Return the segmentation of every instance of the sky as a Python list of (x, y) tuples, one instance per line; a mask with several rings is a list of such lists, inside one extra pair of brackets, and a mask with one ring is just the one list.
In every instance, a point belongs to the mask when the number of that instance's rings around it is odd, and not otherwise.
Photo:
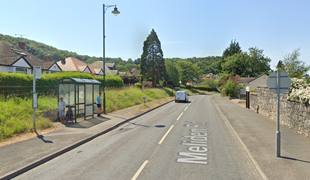
[(131, 1), (127, 0), (55, 0), (51, 1), (41, 0), (0, 0), (0, 34), (14, 36), (21, 33), (26, 38), (52, 46), (62, 50), (66, 50), (83, 55), (102, 57), (103, 53), (103, 5), (116, 5), (121, 14), (116, 16), (111, 13), (114, 7), (107, 8), (105, 15), (105, 31), (106, 39), (105, 43), (106, 57), (119, 58), (124, 60), (141, 58), (143, 43), (153, 28), (160, 39), (165, 59), (174, 57), (185, 58), (215, 56), (221, 56), (232, 40), (236, 40), (243, 51), (247, 51), (251, 47), (262, 49), (265, 56), (271, 58), (270, 67), (274, 69), (278, 61), (282, 60), (284, 56), (300, 47), (300, 60), (310, 65), (310, 10), (310, 0), (232, 0), (194, 0), (190, 1), (180, 0), (158, 0), (154, 1), (140, 0)]

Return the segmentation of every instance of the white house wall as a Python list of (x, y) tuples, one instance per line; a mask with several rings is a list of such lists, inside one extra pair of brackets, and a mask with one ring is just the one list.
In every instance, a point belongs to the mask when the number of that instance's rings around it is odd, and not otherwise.
[(255, 80), (249, 83), (250, 89), (257, 89), (257, 86), (262, 85), (268, 85), (266, 84), (268, 77), (267, 75), (264, 75)]
[(91, 73), (88, 67), (86, 67), (83, 72), (90, 73)]
[(55, 64), (49, 68), (49, 71), (58, 72), (60, 72), (61, 71), (57, 65)]
[(21, 58), (13, 64), (12, 65), (12, 66), (19, 67), (31, 68), (23, 58)]
[(8, 73), (8, 71), (9, 67), (5, 66), (0, 66), (0, 72), (3, 72)]
[(32, 74), (32, 69), (27, 69), (27, 74), (30, 75)]

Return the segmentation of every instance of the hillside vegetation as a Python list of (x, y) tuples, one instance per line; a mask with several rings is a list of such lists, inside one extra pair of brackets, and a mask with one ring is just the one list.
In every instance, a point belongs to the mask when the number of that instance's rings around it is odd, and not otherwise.
[[(7, 35), (0, 34), (0, 40), (5, 40), (9, 42), (15, 46), (18, 46), (18, 42), (25, 42), (27, 51), (43, 60), (44, 60), (46, 56), (50, 56), (51, 61), (58, 61), (64, 58), (70, 57), (74, 57), (88, 64), (90, 64), (96, 61), (102, 61), (102, 57), (98, 57), (85, 55), (80, 55), (75, 52), (71, 52), (66, 50), (60, 50), (54, 47), (45, 44), (40, 42), (38, 42), (24, 38), (14, 37)], [(185, 60), (183, 61), (188, 61), (194, 64), (197, 64), (202, 72), (202, 74), (215, 73), (215, 69), (217, 62), (222, 58), (219, 56), (210, 56), (208, 57), (204, 57), (182, 58), (163, 58), (166, 60), (172, 60), (175, 62)], [(120, 58), (116, 58), (106, 57), (106, 63), (117, 63), (117, 69), (121, 72), (126, 72), (129, 70), (134, 68), (140, 70), (140, 64), (141, 58), (133, 59), (129, 58), (128, 60), (124, 60)], [(143, 42), (140, 43), (143, 44)], [(142, 55), (142, 49), (141, 52)]]

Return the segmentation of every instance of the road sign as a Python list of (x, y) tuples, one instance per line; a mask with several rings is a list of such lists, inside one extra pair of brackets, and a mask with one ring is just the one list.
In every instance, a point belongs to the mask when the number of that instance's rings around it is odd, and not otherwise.
[[(287, 92), (287, 90), (289, 90), (291, 84), (291, 80), (289, 76), (284, 72), (283, 73), (280, 69), (279, 76), (280, 74), (279, 81), (279, 93), (281, 94)], [(271, 74), (267, 80), (267, 85), (271, 92), (277, 94), (277, 86), (278, 74), (276, 70), (275, 72)]]
[(146, 99), (146, 96), (143, 96), (143, 99)]
[(33, 74), (34, 74), (35, 79), (41, 79), (41, 73), (42, 75), (41, 71), (41, 67), (39, 66), (34, 66)]
[(285, 92), (289, 89), (291, 85), (291, 81), (290, 77), (279, 69), (276, 69), (278, 70), (271, 74), (267, 80), (267, 85), (271, 92), (276, 93), (277, 95), (277, 122), (276, 141), (276, 156), (279, 157), (280, 157), (280, 134), (281, 136), (280, 129), (280, 94)]

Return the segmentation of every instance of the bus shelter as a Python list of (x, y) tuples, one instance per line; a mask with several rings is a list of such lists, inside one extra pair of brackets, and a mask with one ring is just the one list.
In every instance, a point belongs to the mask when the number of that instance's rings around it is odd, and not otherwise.
[(94, 114), (97, 113), (96, 99), (99, 94), (100, 88), (101, 83), (99, 81), (91, 79), (66, 78), (65, 78), (58, 81), (58, 102), (60, 101), (61, 96), (66, 104), (66, 108), (65, 115), (67, 111), (66, 110), (71, 109), (73, 113), (73, 119), (76, 124), (76, 120), (77, 116), (83, 115), (85, 121), (87, 117), (94, 117)]

